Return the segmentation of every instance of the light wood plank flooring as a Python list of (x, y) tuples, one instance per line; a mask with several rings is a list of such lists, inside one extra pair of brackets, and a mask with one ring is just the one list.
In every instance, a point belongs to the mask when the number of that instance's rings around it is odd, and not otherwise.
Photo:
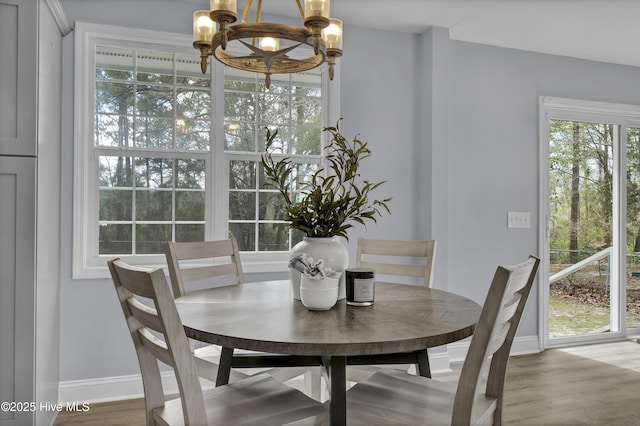
[[(506, 378), (503, 424), (508, 425), (557, 426), (640, 426), (640, 344), (630, 341), (548, 350), (540, 354), (511, 357)], [(129, 400), (91, 405), (89, 412), (61, 412), (54, 426), (82, 425), (109, 426), (123, 425), (130, 426), (145, 425), (143, 400)], [(455, 373), (436, 377), (443, 380), (455, 380)]]

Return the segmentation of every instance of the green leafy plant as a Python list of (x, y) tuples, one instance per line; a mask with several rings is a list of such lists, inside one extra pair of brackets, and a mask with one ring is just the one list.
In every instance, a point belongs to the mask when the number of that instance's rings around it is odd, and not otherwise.
[(295, 167), (288, 156), (277, 161), (272, 158), (271, 148), (278, 132), (267, 129), (266, 151), (262, 157), (262, 163), (267, 178), (278, 190), (284, 199), (286, 218), (290, 223), (290, 228), (302, 231), (309, 237), (324, 237), (341, 236), (348, 240), (347, 231), (357, 223), (365, 225), (367, 220), (376, 222), (383, 212), (391, 213), (387, 204), (392, 198), (378, 199), (370, 199), (371, 193), (386, 182), (371, 182), (362, 178), (358, 170), (361, 162), (372, 154), (366, 143), (356, 137), (350, 142), (339, 133), (339, 120), (335, 127), (328, 127), (323, 130), (331, 134), (331, 140), (325, 148), (325, 156), (326, 166), (318, 169), (311, 177), (311, 181), (305, 188), (300, 190), (302, 197), (294, 198), (293, 182), (296, 176)]

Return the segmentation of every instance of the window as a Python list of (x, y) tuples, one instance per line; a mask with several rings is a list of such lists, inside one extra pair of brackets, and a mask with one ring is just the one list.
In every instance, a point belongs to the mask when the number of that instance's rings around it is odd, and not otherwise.
[(74, 278), (107, 277), (105, 261), (118, 256), (133, 264), (163, 265), (165, 241), (191, 241), (235, 237), (242, 253), (245, 270), (258, 265), (261, 271), (285, 269), (288, 251), (302, 236), (291, 232), (284, 218), (284, 207), (277, 193), (266, 181), (260, 162), (265, 146), (267, 127), (278, 132), (273, 154), (290, 157), (298, 166), (298, 190), (322, 162), (323, 127), (328, 124), (327, 80), (320, 68), (301, 74), (273, 75), (270, 90), (265, 87), (262, 76), (233, 69), (211, 61), (212, 72), (202, 75), (199, 55), (191, 46), (190, 37), (156, 32), (79, 23), (76, 27), (76, 65), (74, 203)]

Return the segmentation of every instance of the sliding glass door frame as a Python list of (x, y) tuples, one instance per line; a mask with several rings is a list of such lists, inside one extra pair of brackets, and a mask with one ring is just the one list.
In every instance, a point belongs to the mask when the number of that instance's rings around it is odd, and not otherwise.
[[(540, 97), (539, 138), (540, 142), (539, 161), (540, 165), (539, 200), (539, 241), (542, 260), (539, 275), (539, 341), (540, 349), (586, 343), (621, 339), (627, 336), (625, 308), (626, 304), (626, 260), (626, 234), (627, 215), (626, 188), (626, 160), (627, 128), (640, 127), (640, 106), (626, 105), (548, 97)], [(550, 192), (549, 181), (550, 177), (549, 164), (549, 136), (551, 120), (560, 120), (612, 124), (614, 129), (613, 160), (613, 195), (613, 248), (611, 256), (610, 279), (610, 297), (611, 303), (610, 318), (611, 332), (598, 334), (555, 338), (549, 338), (549, 311), (550, 239), (553, 227), (552, 223), (549, 196)]]

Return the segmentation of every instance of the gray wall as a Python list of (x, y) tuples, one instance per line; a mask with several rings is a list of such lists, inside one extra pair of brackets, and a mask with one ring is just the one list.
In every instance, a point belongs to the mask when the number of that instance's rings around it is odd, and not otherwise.
[[(450, 290), (460, 292), (480, 300), (486, 292), (496, 264), (518, 262), (531, 253), (538, 254), (538, 96), (552, 96), (631, 104), (640, 103), (640, 68), (621, 66), (460, 42), (449, 42), (449, 139), (437, 143), (448, 143), (448, 211), (449, 219), (447, 242), (449, 246), (448, 281)], [(520, 336), (537, 335), (537, 317), (538, 291), (534, 288), (518, 332)], [(531, 211), (532, 229), (507, 229), (506, 216), (509, 211)]]
[[(496, 264), (521, 261), (530, 253), (538, 253), (537, 241), (538, 181), (538, 96), (549, 95), (611, 102), (638, 103), (640, 88), (640, 69), (452, 41), (444, 28), (433, 28), (420, 36), (378, 31), (349, 26), (345, 28), (344, 56), (341, 60), (341, 101), (342, 131), (348, 138), (357, 134), (370, 144), (374, 154), (363, 166), (363, 173), (388, 182), (380, 191), (381, 196), (392, 195), (392, 216), (383, 217), (378, 224), (353, 230), (348, 248), (353, 256), (357, 237), (364, 234), (385, 238), (437, 238), (438, 244), (435, 286), (464, 294), (482, 303)], [(106, 280), (75, 281), (71, 279), (71, 209), (73, 142), (73, 35), (69, 35), (64, 45), (63, 164), (61, 303), (61, 381), (133, 374), (138, 372), (137, 362), (110, 282)], [(149, 16), (144, 8), (148, 6), (152, 17), (141, 21), (144, 28), (190, 34), (193, 3), (145, 0), (94, 2), (63, 0), (68, 19), (134, 27), (139, 17)], [(537, 336), (537, 289), (533, 290), (518, 336)], [(508, 210), (532, 211), (532, 229), (506, 229), (506, 215)]]

